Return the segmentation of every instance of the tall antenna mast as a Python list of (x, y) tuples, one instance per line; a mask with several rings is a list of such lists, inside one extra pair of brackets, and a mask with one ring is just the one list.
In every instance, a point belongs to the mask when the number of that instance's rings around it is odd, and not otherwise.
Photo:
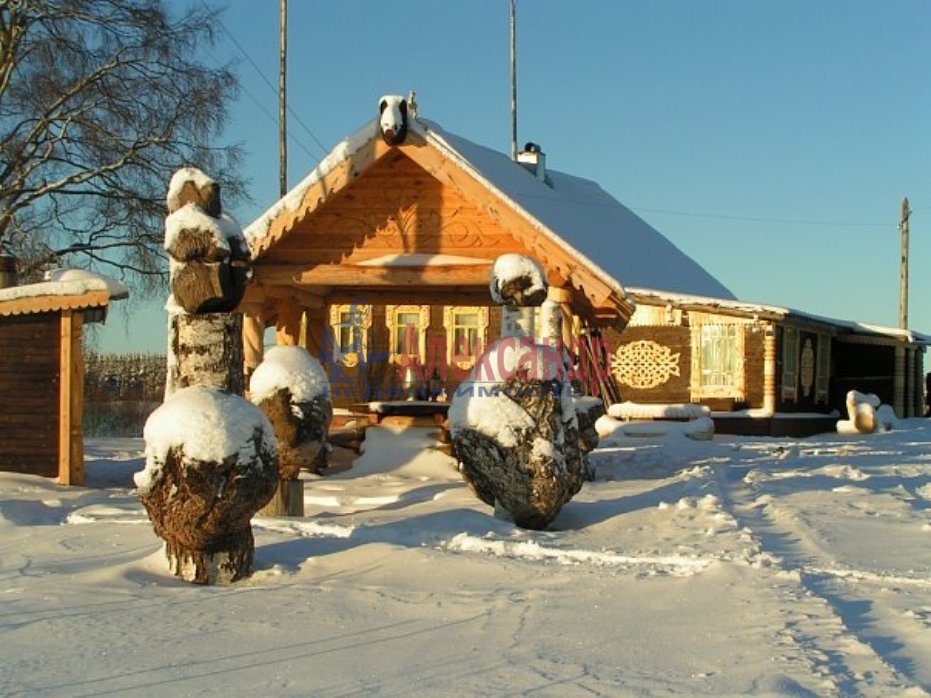
[(517, 78), (516, 51), (516, 0), (510, 0), (510, 21), (509, 25), (510, 43), (510, 99), (511, 121), (511, 159), (517, 161)]
[(287, 0), (280, 0), (280, 54), (279, 77), (279, 176), (280, 196), (284, 197), (288, 192), (287, 181), (286, 100), (286, 63), (287, 41)]
[(899, 324), (900, 329), (908, 329), (908, 311), (909, 271), (909, 219), (911, 212), (907, 197), (902, 199), (901, 210), (901, 221), (899, 225), (901, 236), (900, 279)]

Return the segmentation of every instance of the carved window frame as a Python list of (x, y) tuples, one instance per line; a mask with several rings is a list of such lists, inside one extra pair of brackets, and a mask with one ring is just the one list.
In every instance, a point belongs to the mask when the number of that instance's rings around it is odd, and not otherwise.
[[(464, 370), (472, 369), (478, 358), (478, 353), (486, 347), (490, 315), (488, 307), (480, 306), (444, 306), (444, 327), (446, 331), (447, 359), (448, 365), (457, 367)], [(456, 356), (455, 329), (461, 325), (455, 321), (458, 314), (474, 314), (478, 316), (476, 353), (468, 358), (464, 355)]]
[[(416, 356), (417, 362), (422, 366), (426, 365), (426, 333), (430, 323), (430, 305), (386, 305), (386, 323), (388, 331), (389, 355), (389, 362), (406, 365), (411, 362), (411, 356)], [(400, 326), (398, 316), (404, 313), (418, 313), (417, 336), (418, 346), (415, 354), (406, 355), (395, 351), (396, 341), (396, 333)]]
[[(691, 365), (690, 388), (693, 400), (699, 400), (705, 398), (730, 398), (743, 401), (746, 397), (745, 354), (745, 337), (746, 325), (738, 323), (700, 323), (691, 326)], [(704, 370), (708, 352), (705, 347), (705, 340), (722, 342), (725, 353), (732, 355), (733, 366), (715, 371), (719, 375), (725, 379), (709, 385), (704, 379), (708, 372)]]
[[(330, 306), (329, 315), (329, 325), (332, 332), (332, 338), (333, 360), (343, 363), (346, 367), (353, 367), (366, 360), (368, 353), (368, 339), (369, 331), (372, 325), (372, 306), (368, 304), (350, 303), (345, 304), (334, 304)], [(358, 344), (351, 343), (349, 347), (343, 347), (340, 340), (341, 329), (348, 325), (343, 320), (343, 313), (352, 314), (354, 308), (356, 309), (358, 322), (351, 323), (349, 327), (359, 330)]]
[(819, 334), (817, 342), (816, 361), (816, 377), (815, 400), (816, 404), (829, 404), (830, 392), (831, 354), (831, 336), (826, 334)]
[(782, 387), (781, 392), (783, 400), (797, 401), (799, 392), (798, 386), (800, 369), (800, 332), (796, 327), (784, 326), (782, 336)]

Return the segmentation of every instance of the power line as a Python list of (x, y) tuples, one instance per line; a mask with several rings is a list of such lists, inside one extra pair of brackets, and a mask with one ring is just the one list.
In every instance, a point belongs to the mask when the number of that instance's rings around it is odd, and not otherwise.
[(649, 213), (690, 217), (729, 220), (749, 222), (770, 223), (794, 225), (811, 225), (835, 227), (858, 227), (881, 228), (891, 227), (892, 223), (882, 223), (797, 219), (793, 219), (714, 213), (683, 211), (650, 208), (637, 206), (629, 206), (632, 210)]
[[(215, 14), (214, 18), (220, 27), (247, 61), (259, 75), (268, 87), (277, 95), (278, 91), (276, 86), (272, 82), (265, 74), (251, 56), (239, 42), (219, 16)], [(320, 149), (324, 156), (329, 152), (316, 135), (297, 113), (288, 105), (287, 110), (288, 114), (304, 129)], [(211, 11), (205, 0), (201, 0), (202, 5), (209, 11)]]

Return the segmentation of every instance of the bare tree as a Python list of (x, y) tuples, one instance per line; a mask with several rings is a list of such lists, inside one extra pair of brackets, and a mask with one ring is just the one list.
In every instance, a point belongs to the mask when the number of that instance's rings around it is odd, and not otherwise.
[(121, 276), (137, 283), (159, 277), (164, 271), (162, 246), (165, 184), (178, 166), (193, 165), (218, 174), (227, 198), (243, 195), (243, 183), (236, 172), (241, 152), (235, 146), (212, 147), (227, 119), (229, 106), (239, 87), (230, 65), (212, 68), (199, 61), (200, 48), (216, 41), (216, 12), (202, 3), (173, 18), (161, 0), (0, 0), (0, 245), (20, 257), (27, 275), (70, 256), (69, 264), (117, 267)]

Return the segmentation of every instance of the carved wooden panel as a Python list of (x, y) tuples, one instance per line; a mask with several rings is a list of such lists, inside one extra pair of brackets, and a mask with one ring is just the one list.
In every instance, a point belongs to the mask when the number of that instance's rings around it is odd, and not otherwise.
[(639, 340), (619, 346), (611, 361), (612, 372), (620, 384), (637, 389), (651, 389), (664, 385), (671, 377), (680, 375), (679, 360), (681, 354), (672, 352), (669, 348), (649, 340)]
[(485, 214), (449, 187), (436, 180), (405, 156), (383, 159), (361, 175), (349, 188), (296, 226), (266, 257), (270, 262), (309, 263), (328, 263), (367, 259), (391, 252), (407, 253), (472, 255), (493, 258), (503, 251), (528, 252)]

